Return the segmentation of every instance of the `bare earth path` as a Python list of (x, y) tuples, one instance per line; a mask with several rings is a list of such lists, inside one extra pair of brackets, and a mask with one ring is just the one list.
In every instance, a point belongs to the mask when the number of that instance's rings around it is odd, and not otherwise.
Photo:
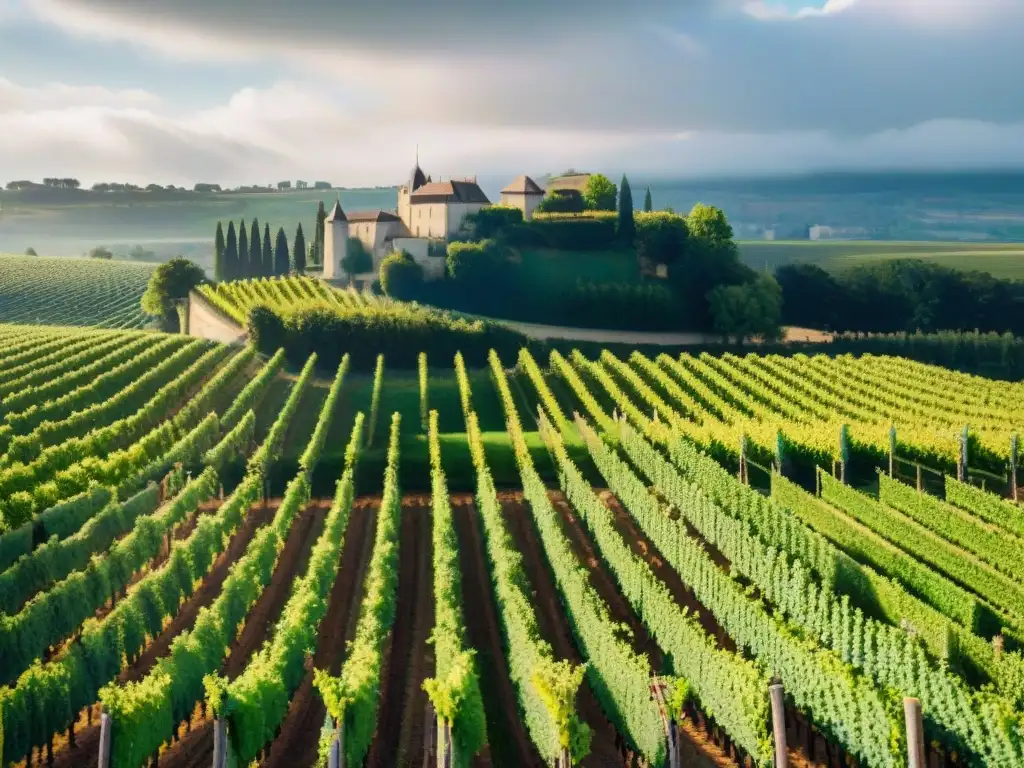
[[(377, 506), (355, 502), (348, 524), (337, 578), (330, 596), (327, 612), (321, 623), (313, 668), (324, 669), (335, 675), (339, 673), (348, 643), (354, 635), (362, 592), (362, 582), (372, 549)], [(279, 736), (271, 745), (270, 755), (263, 763), (268, 768), (304, 768), (317, 762), (320, 733), (326, 713), (323, 701), (313, 686), (313, 675), (310, 669), (293, 696)]]
[(484, 543), (479, 514), (469, 494), (452, 498), (453, 517), (458, 539), (468, 644), (475, 650), (485, 710), (489, 746), (476, 761), (477, 768), (488, 766), (513, 767), (543, 766), (543, 762), (530, 740), (521, 716), (515, 688), (510, 677)]

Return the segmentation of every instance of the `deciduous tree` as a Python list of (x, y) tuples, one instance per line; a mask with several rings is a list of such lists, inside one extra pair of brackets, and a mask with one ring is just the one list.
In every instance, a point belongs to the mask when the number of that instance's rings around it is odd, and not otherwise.
[(602, 174), (592, 174), (588, 179), (583, 192), (583, 197), (589, 210), (616, 211), (616, 189), (615, 184)]
[(188, 298), (189, 292), (205, 281), (205, 273), (201, 266), (185, 258), (177, 257), (162, 264), (155, 269), (141, 301), (142, 309), (148, 314), (162, 317), (168, 330), (178, 330), (174, 327), (176, 320), (180, 329), (184, 309), (182, 305)]
[(758, 272), (752, 281), (734, 285), (720, 285), (709, 291), (708, 300), (716, 331), (740, 344), (752, 337), (758, 337), (768, 341), (778, 340), (782, 336), (781, 319), (782, 295), (780, 285), (769, 275)]

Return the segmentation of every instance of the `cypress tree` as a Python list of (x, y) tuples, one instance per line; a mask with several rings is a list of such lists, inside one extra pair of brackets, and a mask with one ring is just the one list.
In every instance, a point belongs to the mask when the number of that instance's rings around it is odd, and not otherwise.
[(650, 212), (653, 210), (651, 189), (648, 185), (646, 192), (643, 207), (644, 212)]
[(225, 260), (225, 237), (222, 222), (218, 221), (216, 228), (214, 254), (214, 269), (215, 279), (219, 282), (224, 281), (226, 278), (224, 258)]
[(249, 260), (250, 254), (247, 229), (244, 219), (240, 223), (238, 238), (238, 255), (237, 259), (238, 263), (237, 279), (244, 279), (250, 276), (250, 269)]
[(255, 278), (263, 275), (262, 264), (262, 250), (258, 220), (254, 217), (251, 227), (249, 239), (249, 276)]
[(618, 237), (625, 244), (632, 244), (635, 238), (636, 228), (634, 216), (633, 201), (629, 184), (627, 177), (624, 173), (619, 188), (618, 225)]
[(238, 246), (236, 236), (235, 225), (233, 221), (229, 221), (226, 238), (224, 258), (224, 268), (225, 280), (229, 281), (237, 279), (238, 261)]
[(276, 246), (274, 258), (274, 274), (281, 276), (289, 274), (289, 254), (287, 238), (282, 226), (278, 231), (276, 241)]
[(315, 241), (315, 256), (311, 261), (322, 266), (324, 262), (324, 253), (323, 253), (325, 234), (325, 222), (327, 215), (324, 203), (321, 199), (318, 206), (317, 217), (317, 227)]
[(310, 243), (308, 247), (308, 252), (307, 267), (316, 267), (316, 247), (315, 243)]
[(307, 254), (305, 240), (301, 223), (299, 223), (297, 229), (293, 246), (293, 262), (295, 271), (299, 274), (304, 274), (305, 270)]
[(268, 222), (264, 229), (262, 249), (262, 268), (261, 273), (265, 276), (272, 276), (274, 273), (274, 262), (273, 245)]

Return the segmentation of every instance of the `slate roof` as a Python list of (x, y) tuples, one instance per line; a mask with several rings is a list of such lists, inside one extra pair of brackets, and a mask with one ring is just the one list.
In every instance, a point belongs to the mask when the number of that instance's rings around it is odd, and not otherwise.
[(335, 204), (329, 213), (326, 219), (328, 223), (337, 220), (343, 221), (347, 220), (346, 216), (340, 204), (340, 199), (336, 199)]
[(421, 168), (417, 163), (411, 174), (411, 192), (416, 190), (429, 182)]

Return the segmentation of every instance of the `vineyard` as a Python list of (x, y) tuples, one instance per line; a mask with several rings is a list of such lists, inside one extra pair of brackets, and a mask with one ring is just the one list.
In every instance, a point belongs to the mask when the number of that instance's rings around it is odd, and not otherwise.
[(258, 278), (224, 283), (203, 285), (198, 290), (208, 301), (240, 325), (245, 326), (249, 312), (254, 306), (263, 305), (286, 311), (309, 305), (335, 305), (342, 308), (361, 307), (400, 306), (384, 297), (378, 296), (368, 291), (359, 292), (351, 288), (339, 290), (318, 279), (297, 276), (282, 278)]
[[(383, 353), (370, 374), (355, 370), (347, 353), (327, 369), (314, 354), (295, 367), (285, 357), (176, 335), (115, 329), (0, 325), (0, 745), (3, 766), (423, 766), (770, 766), (1019, 766), (1024, 765), (1024, 507), (1016, 502), (1016, 434), (1024, 408), (1024, 385), (976, 377), (894, 357), (561, 355), (490, 356), (485, 369), (423, 353), (415, 370), (390, 369)], [(308, 279), (202, 289), (226, 314), (243, 316), (256, 303), (373, 302)]]
[(54, 258), (31, 256), (0, 256), (0, 323), (55, 324), (77, 326), (98, 326), (117, 329), (132, 329), (146, 327), (152, 320), (140, 310), (140, 301), (156, 265), (128, 262), (114, 262), (94, 259)]

